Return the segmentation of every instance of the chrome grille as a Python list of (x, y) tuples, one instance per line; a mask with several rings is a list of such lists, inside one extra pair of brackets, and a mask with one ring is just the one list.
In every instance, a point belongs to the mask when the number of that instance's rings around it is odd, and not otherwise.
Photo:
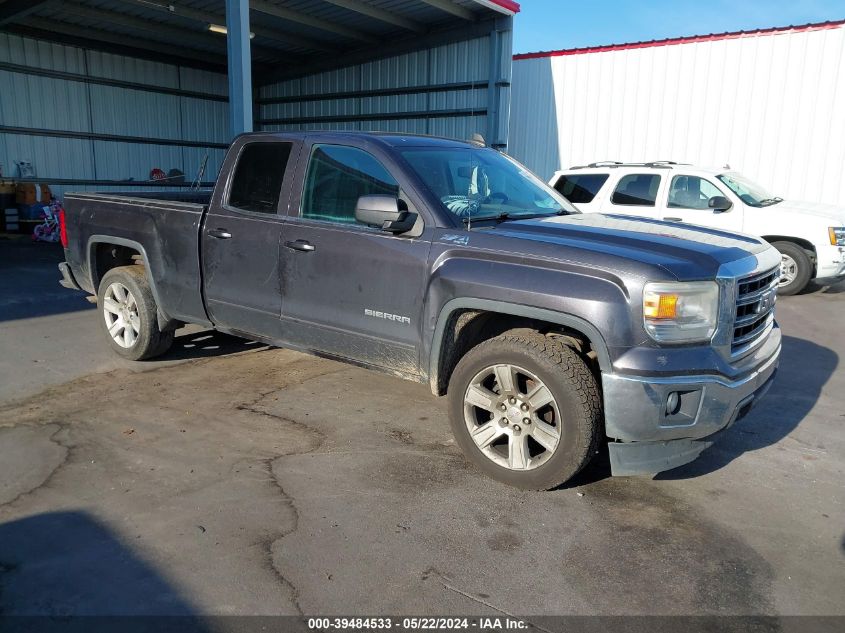
[(736, 309), (731, 349), (732, 354), (736, 355), (751, 348), (769, 331), (774, 320), (774, 311), (776, 299), (776, 291), (780, 277), (780, 267), (738, 280)]

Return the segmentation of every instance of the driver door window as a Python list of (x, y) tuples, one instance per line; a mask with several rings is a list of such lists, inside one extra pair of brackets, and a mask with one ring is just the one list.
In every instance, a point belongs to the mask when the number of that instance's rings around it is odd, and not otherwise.
[(708, 204), (711, 197), (725, 195), (717, 187), (707, 180), (702, 178), (693, 176), (679, 175), (672, 178), (668, 199), (668, 208), (697, 209), (705, 210), (709, 208)]
[(399, 185), (386, 169), (374, 156), (363, 150), (353, 147), (334, 145), (314, 145), (305, 180), (301, 206), (301, 218), (347, 224), (355, 224), (355, 209), (360, 196), (375, 194), (381, 194), (399, 197)]

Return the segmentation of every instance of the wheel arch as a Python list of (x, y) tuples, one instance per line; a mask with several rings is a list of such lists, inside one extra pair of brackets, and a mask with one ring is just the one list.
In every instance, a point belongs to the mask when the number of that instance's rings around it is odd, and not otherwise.
[(475, 327), (482, 328), (486, 323), (474, 317), (519, 319), (556, 325), (581, 336), (588, 342), (596, 356), (596, 362), (601, 372), (611, 372), (610, 354), (604, 338), (596, 327), (583, 318), (578, 316), (546, 309), (494, 300), (473, 298), (455, 298), (446, 303), (439, 312), (434, 332), (432, 345), (428, 365), (428, 376), (432, 393), (439, 396), (445, 394), (450, 370), (467, 350), (454, 350), (458, 357), (449, 356), (449, 348), (455, 345), (456, 326), (455, 317), (467, 313), (474, 313), (472, 320), (476, 321)]
[[(98, 250), (102, 245), (123, 247), (136, 251), (144, 267), (144, 275), (149, 285), (156, 304), (158, 322), (160, 330), (174, 329), (178, 326), (177, 322), (164, 312), (154, 277), (150, 268), (150, 260), (144, 246), (135, 240), (107, 235), (92, 235), (89, 239), (87, 245), (87, 261), (90, 279), (95, 294), (99, 292), (99, 285), (102, 278), (107, 272), (116, 266), (111, 267), (101, 273), (100, 267), (98, 263)], [(128, 262), (123, 262), (119, 265), (128, 265)]]
[(789, 242), (798, 246), (812, 254), (812, 259), (816, 258), (816, 249), (813, 243), (808, 240), (801, 238), (792, 236), (772, 235), (760, 236), (770, 244), (777, 242)]

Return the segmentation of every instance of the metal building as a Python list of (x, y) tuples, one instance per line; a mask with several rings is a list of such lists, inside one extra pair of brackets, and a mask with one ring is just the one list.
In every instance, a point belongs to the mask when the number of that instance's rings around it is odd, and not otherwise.
[(415, 131), (466, 139), (479, 132), (492, 144), (505, 147), (508, 139), (512, 17), (520, 6), (509, 0), (0, 0), (0, 161), (4, 176), (17, 176), (19, 161), (31, 162), (37, 182), (50, 184), (53, 191), (125, 189), (175, 184), (167, 180), (150, 181), (151, 170), (184, 172), (187, 184), (196, 179), (203, 164), (202, 182), (213, 181), (232, 134), (243, 130), (328, 129)]
[(845, 21), (790, 27), (518, 55), (514, 56), (509, 152), (546, 179), (558, 168), (604, 160), (639, 161), (670, 160), (718, 167), (728, 164), (780, 196), (818, 202), (845, 204)]

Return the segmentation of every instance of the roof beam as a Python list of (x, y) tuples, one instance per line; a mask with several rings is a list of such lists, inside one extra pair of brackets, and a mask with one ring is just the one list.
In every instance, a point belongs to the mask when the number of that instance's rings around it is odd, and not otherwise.
[(225, 51), (226, 39), (217, 35), (208, 33), (199, 33), (192, 30), (171, 26), (154, 21), (132, 16), (126, 14), (90, 8), (70, 2), (65, 2), (62, 8), (62, 12), (95, 21), (108, 23), (157, 34), (173, 41), (188, 44), (193, 44)]
[(56, 0), (2, 0), (0, 3), (0, 25), (10, 23), (24, 18), (34, 12), (55, 1)]
[(473, 12), (459, 5), (455, 4), (450, 0), (421, 0), (431, 6), (441, 10), (459, 18), (470, 21), (474, 21), (478, 18)]
[[(343, 53), (343, 64), (348, 65), (363, 64), (404, 54), (487, 36), (497, 27), (497, 20), (493, 18), (483, 18), (469, 23), (452, 21), (416, 38), (395, 38), (391, 41), (386, 41), (381, 47), (367, 47)], [(299, 60), (297, 63), (281, 64), (256, 75), (256, 83), (261, 86), (305, 76), (337, 68), (338, 64), (336, 56), (321, 55)], [(479, 88), (488, 89), (489, 84), (487, 80), (479, 81)]]
[(297, 23), (345, 37), (369, 43), (379, 43), (378, 39), (365, 33), (337, 24), (302, 13), (272, 4), (263, 0), (250, 0), (250, 9), (285, 20)]
[[(169, 15), (206, 24), (214, 24), (225, 25), (225, 15), (217, 14), (172, 4), (159, 4), (142, 0), (119, 0), (128, 4), (137, 5)], [(258, 36), (280, 42), (284, 42), (294, 46), (317, 51), (333, 51), (337, 48), (317, 40), (264, 27), (253, 23), (250, 30)]]
[[(226, 49), (227, 41), (225, 37), (207, 32), (202, 33), (128, 15), (99, 9), (92, 9), (66, 1), (62, 8), (63, 12), (85, 18), (109, 23), (148, 32), (171, 39), (176, 42), (210, 48), (223, 53)], [(255, 46), (257, 57), (268, 59), (278, 59), (279, 50)]]
[[(65, 23), (56, 20), (52, 20), (46, 33), (53, 32), (69, 36), (82, 41), (92, 41), (109, 44), (128, 49), (139, 49), (203, 63), (226, 68), (226, 57), (206, 52), (194, 50), (147, 40), (140, 42), (130, 39), (124, 35)], [(26, 26), (30, 27), (34, 30), (44, 31), (44, 23), (30, 18), (21, 22)], [(169, 63), (177, 64), (177, 60)]]
[(324, 0), (327, 2), (346, 9), (398, 27), (420, 33), (425, 32), (425, 27), (421, 24), (415, 21), (408, 19), (397, 14), (368, 4), (359, 0)]

